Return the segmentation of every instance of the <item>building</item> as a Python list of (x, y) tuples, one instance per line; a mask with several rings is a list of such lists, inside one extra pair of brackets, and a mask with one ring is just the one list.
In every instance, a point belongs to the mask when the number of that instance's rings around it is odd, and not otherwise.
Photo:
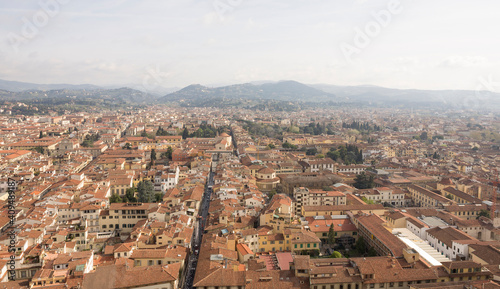
[(305, 206), (337, 206), (346, 204), (346, 197), (344, 193), (337, 191), (332, 190), (326, 191), (324, 190), (310, 189), (303, 187), (294, 188), (293, 192), (294, 206), (294, 212), (297, 216), (302, 214), (302, 207)]

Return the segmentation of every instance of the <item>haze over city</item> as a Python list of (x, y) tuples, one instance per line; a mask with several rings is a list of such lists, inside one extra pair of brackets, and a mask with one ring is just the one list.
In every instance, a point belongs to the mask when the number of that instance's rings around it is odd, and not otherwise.
[[(338, 85), (374, 85), (395, 88), (436, 89), (476, 89), (481, 79), (499, 79), (500, 58), (497, 51), (500, 46), (500, 38), (496, 37), (500, 22), (497, 13), (500, 3), (494, 0), (488, 1), (303, 1), (293, 0), (271, 1), (219, 0), (195, 1), (93, 1), (46, 0), (42, 1), (1, 1), (0, 6), (0, 34), (4, 40), (0, 42), (0, 79), (48, 84), (55, 83), (83, 84), (88, 83), (103, 86), (140, 85), (149, 74), (154, 73), (159, 86), (168, 88), (185, 86), (195, 83), (211, 86), (260, 81), (296, 80), (305, 83), (322, 83)], [(496, 86), (489, 89), (499, 91)]]

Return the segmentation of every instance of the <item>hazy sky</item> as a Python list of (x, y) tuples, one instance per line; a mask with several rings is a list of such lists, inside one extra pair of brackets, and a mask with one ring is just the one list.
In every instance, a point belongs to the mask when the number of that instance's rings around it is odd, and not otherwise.
[(494, 84), (491, 88), (500, 92), (499, 16), (500, 1), (441, 0), (396, 1), (362, 0), (154, 0), (38, 0), (10, 1), (0, 1), (0, 79), (42, 83), (90, 83), (99, 85), (138, 84), (148, 87), (180, 87), (195, 83), (210, 85), (238, 83), (262, 80), (295, 80), (306, 83), (324, 83), (340, 85), (355, 85), (368, 84), (399, 88), (444, 89), (476, 89), (485, 79)]

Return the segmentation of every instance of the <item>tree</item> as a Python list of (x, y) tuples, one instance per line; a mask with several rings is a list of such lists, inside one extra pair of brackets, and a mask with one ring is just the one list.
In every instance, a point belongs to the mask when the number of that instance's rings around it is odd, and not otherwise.
[(330, 257), (331, 258), (342, 258), (342, 254), (340, 252), (336, 251), (334, 251)]
[(368, 175), (363, 172), (362, 173), (357, 175), (355, 179), (355, 183), (352, 185), (358, 189), (369, 189), (374, 187), (374, 176), (372, 175)]
[(427, 141), (428, 137), (427, 131), (426, 133), (425, 131), (420, 134), (420, 139), (425, 141), (426, 139)]
[(110, 203), (120, 203), (122, 202), (122, 198), (116, 193), (113, 193), (110, 197), (109, 199)]
[(367, 248), (366, 243), (363, 237), (361, 235), (356, 242), (355, 245), (355, 247), (356, 249), (359, 254), (363, 255), (367, 252)]
[(275, 145), (271, 143), (267, 145), (267, 148), (270, 149), (274, 149), (275, 147)]
[(157, 158), (155, 149), (152, 149), (151, 152), (151, 157), (150, 157), (152, 161), (156, 160)]
[(163, 195), (161, 192), (159, 193), (157, 193), (153, 196), (155, 197), (155, 201), (158, 203), (162, 201)]
[(483, 216), (487, 218), (490, 218), (490, 212), (484, 209), (481, 209), (481, 210), (478, 215), (477, 219), (479, 219), (479, 217)]
[(319, 152), (318, 151), (316, 148), (313, 148), (309, 149), (306, 151), (306, 155), (315, 155)]
[(161, 156), (162, 158), (166, 158), (170, 160), (172, 159), (172, 154), (173, 150), (172, 147), (169, 146), (166, 151), (167, 152), (162, 153)]
[(361, 199), (367, 204), (374, 204), (374, 201), (366, 198), (366, 197), (363, 196)]
[(451, 200), (453, 200), (453, 195), (449, 194), (447, 194), (446, 197), (447, 198)]
[(147, 180), (148, 181), (143, 181), (139, 182), (137, 189), (137, 191), (138, 201), (144, 203), (150, 203), (154, 201), (155, 200), (153, 183), (151, 181)]
[(284, 148), (297, 149), (297, 146), (289, 143), (287, 140), (286, 142), (282, 144), (283, 149)]
[(330, 244), (334, 244), (335, 242), (335, 235), (334, 228), (333, 224), (332, 224), (329, 229), (328, 236), (328, 243)]
[(371, 247), (368, 251), (368, 255), (369, 257), (373, 257), (378, 256), (378, 254), (374, 247)]
[(132, 149), (132, 145), (131, 144), (127, 142), (124, 146), (124, 149), (130, 149), (128, 150)]
[(135, 187), (131, 187), (133, 188), (128, 188), (126, 191), (125, 197), (127, 198), (128, 202), (137, 202), (137, 198), (135, 197), (136, 189)]
[(43, 133), (44, 132), (40, 131), (39, 136), (40, 139), (43, 138)]
[(36, 147), (31, 150), (33, 150), (41, 154), (44, 154), (45, 151), (43, 147), (39, 146)]
[(182, 139), (187, 139), (189, 137), (189, 133), (187, 129), (188, 128), (184, 128), (183, 132), (182, 133)]
[(340, 158), (340, 152), (337, 150), (333, 151), (331, 151), (327, 152), (327, 157), (328, 157), (335, 161)]

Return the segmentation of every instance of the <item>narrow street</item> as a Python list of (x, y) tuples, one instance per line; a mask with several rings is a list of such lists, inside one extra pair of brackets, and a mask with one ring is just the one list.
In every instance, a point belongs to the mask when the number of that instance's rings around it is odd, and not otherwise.
[[(205, 223), (207, 218), (211, 195), (213, 191), (214, 179), (214, 173), (211, 169), (209, 175), (206, 185), (204, 193), (195, 227), (192, 238), (192, 248), (189, 256), (187, 265), (186, 266), (184, 284), (183, 288), (188, 289), (192, 288), (198, 260), (198, 254), (203, 235)], [(213, 157), (212, 162), (216, 162), (219, 158)]]

